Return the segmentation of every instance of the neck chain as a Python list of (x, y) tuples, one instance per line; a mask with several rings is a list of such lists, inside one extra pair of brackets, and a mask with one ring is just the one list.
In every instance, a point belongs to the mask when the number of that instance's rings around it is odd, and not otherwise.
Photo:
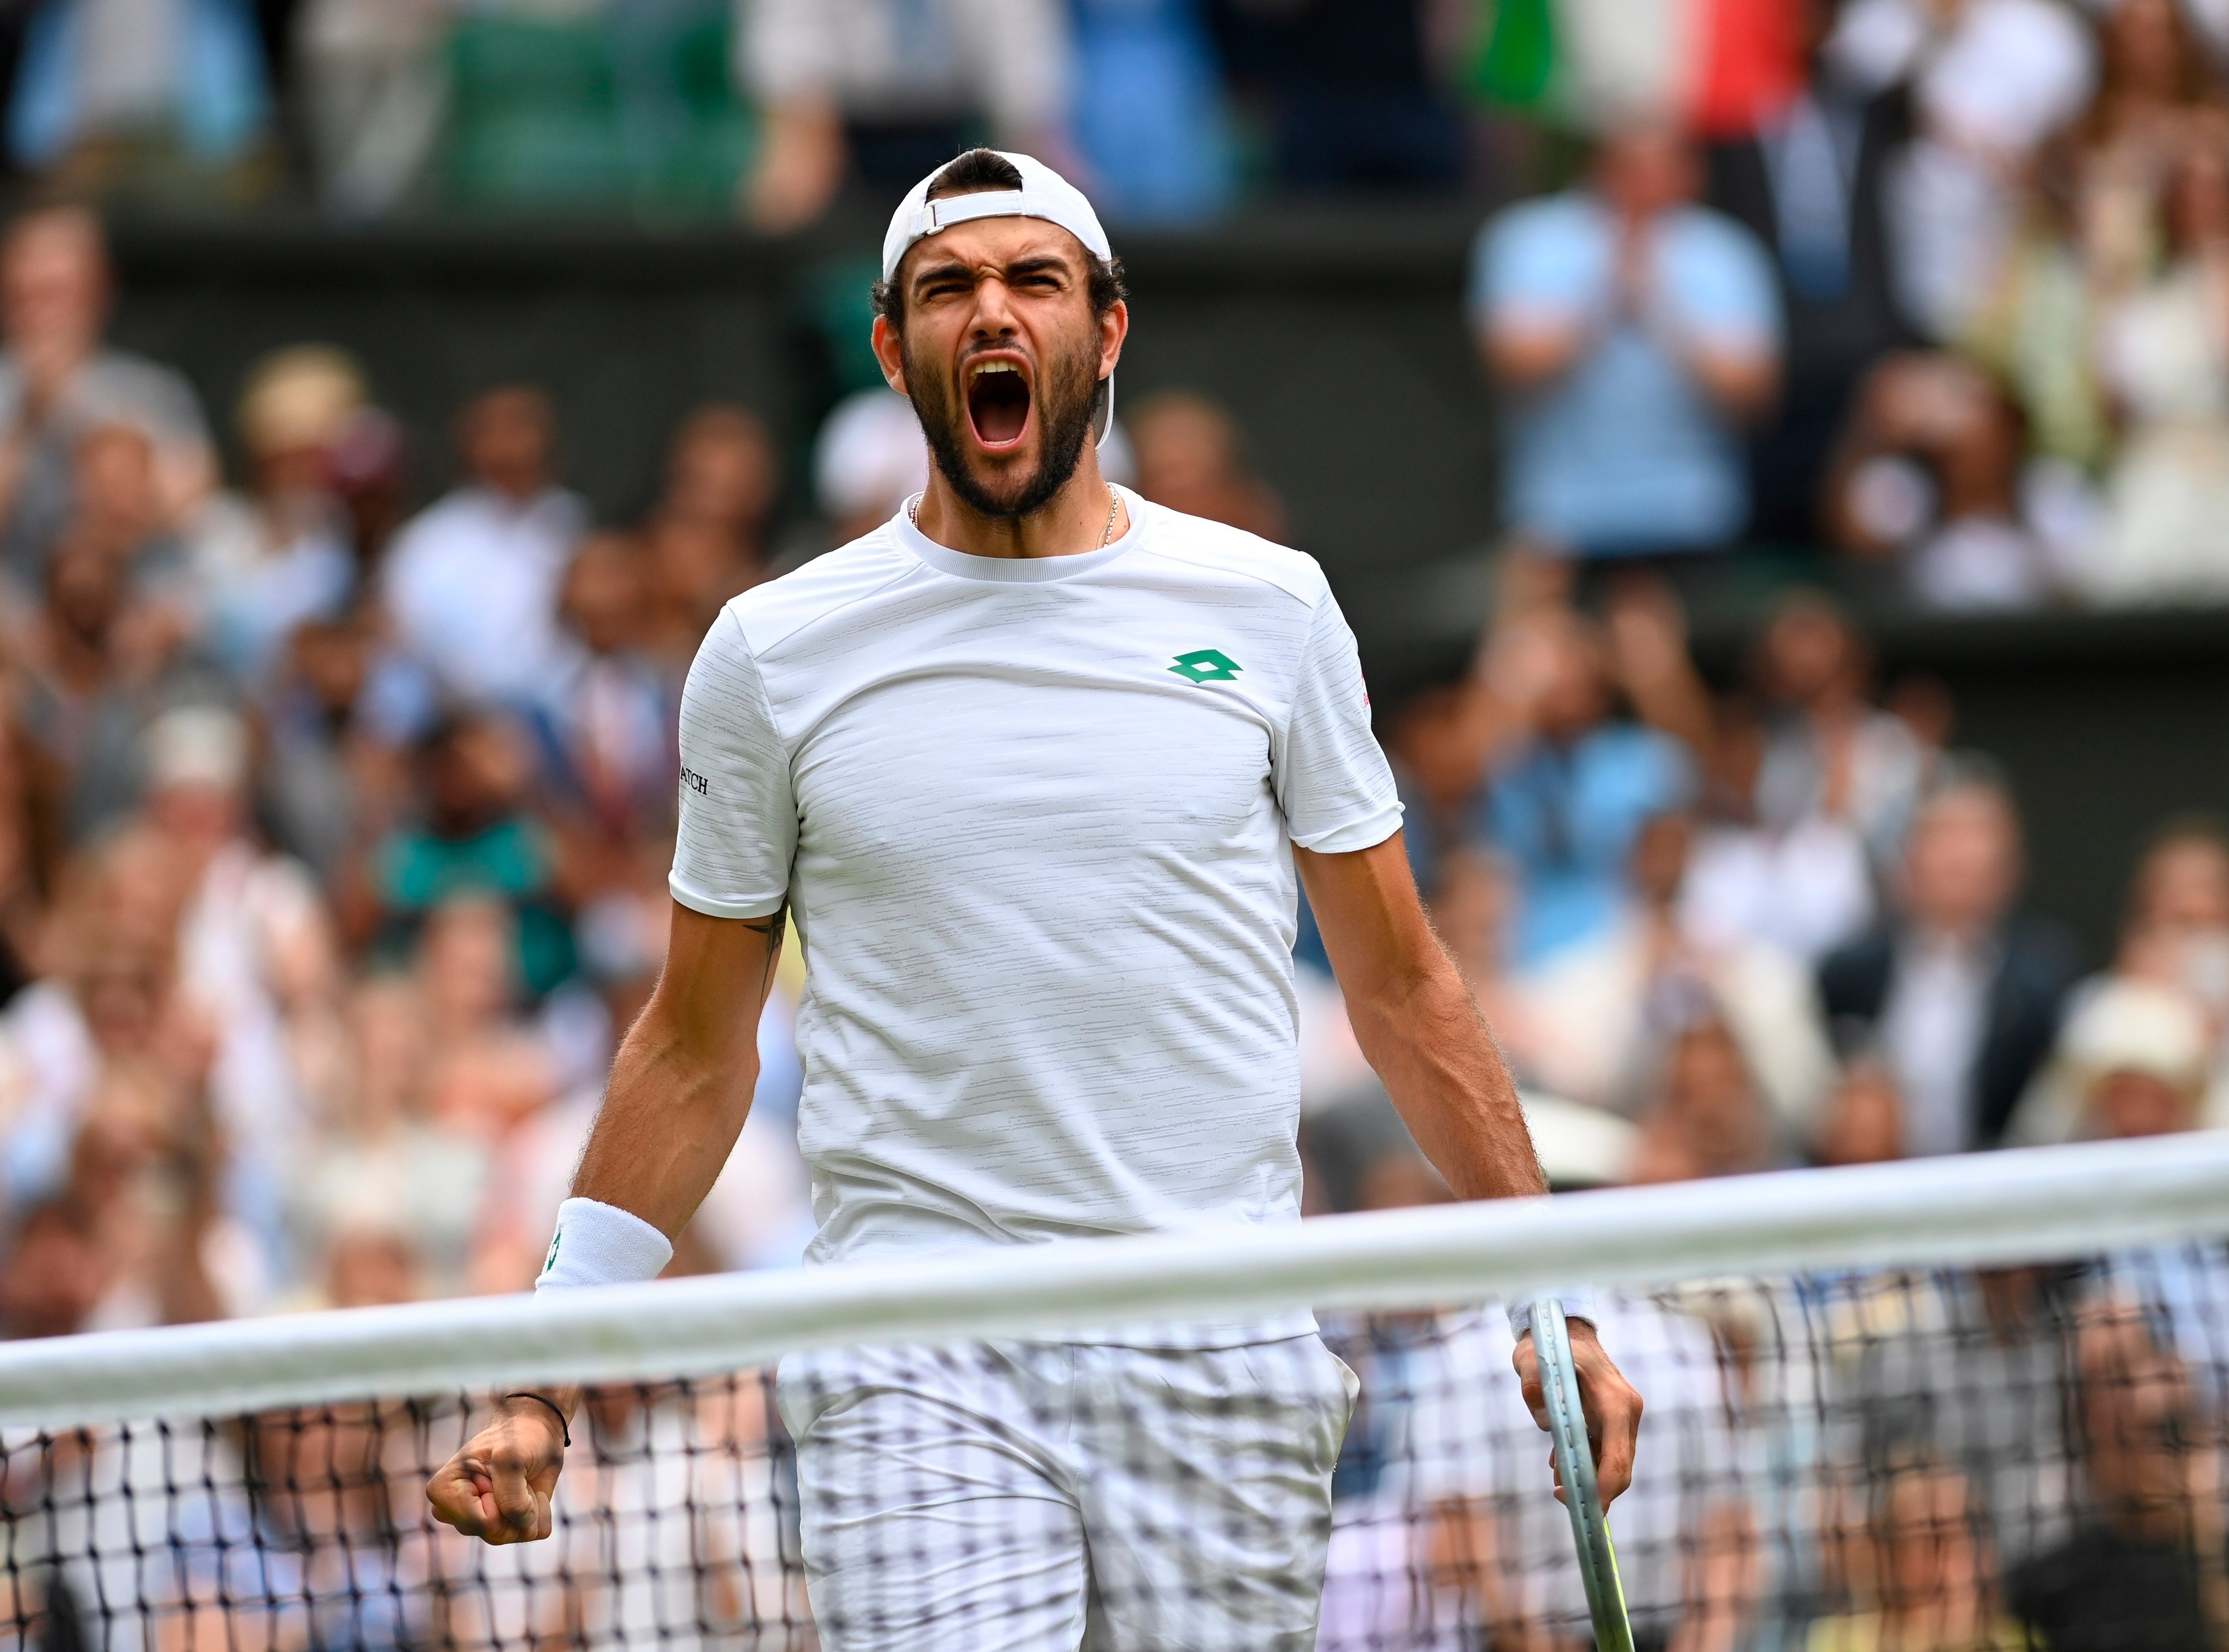
[[(1120, 510), (1120, 496), (1110, 485), (1108, 490), (1110, 501), (1108, 513), (1098, 549), (1103, 549), (1111, 543)], [(908, 505), (908, 519), (917, 526), (918, 511), (922, 496), (915, 496)]]

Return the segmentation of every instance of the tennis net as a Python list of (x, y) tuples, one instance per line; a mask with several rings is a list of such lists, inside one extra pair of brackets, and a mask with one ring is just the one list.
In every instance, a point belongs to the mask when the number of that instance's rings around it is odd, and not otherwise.
[[(1055, 1245), (914, 1263), (715, 1279), (68, 1338), (0, 1347), (0, 1627), (10, 1644), (49, 1649), (530, 1647), (1059, 1644), (1063, 1581), (1025, 1569), (903, 1640), (880, 1617), (1080, 1518), (1095, 1633), (1109, 1644), (1307, 1646), (1290, 1596), (1326, 1650), (1583, 1645), (1586, 1617), (1565, 1519), (1549, 1490), (1548, 1448), (1520, 1399), (1501, 1302), (1581, 1282), (1596, 1288), (1602, 1340), (1648, 1400), (1635, 1482), (1611, 1518), (1641, 1642), (1683, 1649), (2220, 1648), (2229, 1634), (2229, 1139), (2199, 1136), (1325, 1219), (1277, 1231)], [(800, 1534), (800, 1484), (846, 1507), (784, 1430), (772, 1362), (793, 1353), (789, 1389), (849, 1361), (957, 1415), (966, 1395), (1064, 1392), (1067, 1414), (1016, 1413), (999, 1460), (1058, 1483), (1057, 1443), (1099, 1429), (1105, 1483), (1031, 1500), (979, 1495), (948, 1547), (901, 1542), (847, 1552), (881, 1577), (860, 1619), (814, 1625)], [(1172, 1354), (1090, 1416), (1078, 1365), (1046, 1375), (1063, 1327), (1227, 1321), (1308, 1307), (1359, 1384), (1327, 1506), (1294, 1499), (1293, 1555), (1328, 1552), (1320, 1596), (1280, 1557), (1245, 1559), (1212, 1450), (1282, 1450), (1289, 1387), (1326, 1371), (1211, 1350)], [(485, 1417), (490, 1392), (558, 1381), (588, 1383), (546, 1542), (494, 1549), (431, 1521), (422, 1484)], [(935, 1424), (868, 1438), (858, 1507), (910, 1498)]]

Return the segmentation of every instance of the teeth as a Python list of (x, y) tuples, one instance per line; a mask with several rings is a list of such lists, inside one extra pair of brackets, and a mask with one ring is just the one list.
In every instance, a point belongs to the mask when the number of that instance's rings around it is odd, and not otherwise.
[(976, 364), (971, 370), (970, 377), (992, 373), (1014, 373), (1019, 371), (1014, 363), (1004, 361), (992, 361)]

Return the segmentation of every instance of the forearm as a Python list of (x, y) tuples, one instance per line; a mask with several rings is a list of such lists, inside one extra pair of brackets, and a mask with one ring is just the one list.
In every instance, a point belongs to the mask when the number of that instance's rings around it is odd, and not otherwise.
[(651, 1224), (671, 1240), (687, 1225), (724, 1166), (747, 1118), (759, 1067), (755, 1041), (740, 1038), (734, 1051), (714, 1055), (692, 1044), (654, 1000), (621, 1043), (607, 1093), (574, 1179), (572, 1194), (621, 1208)]
[[(654, 1006), (638, 1020), (621, 1045), (607, 1093), (574, 1180), (572, 1195), (613, 1205), (643, 1218), (671, 1240), (687, 1225), (723, 1167), (747, 1118), (759, 1067), (753, 1043), (723, 1070), (697, 1054)], [(579, 1386), (542, 1385), (498, 1398), (498, 1412), (528, 1417), (556, 1412), (568, 1426), (582, 1396)]]
[(1777, 366), (1770, 357), (1744, 350), (1731, 350), (1690, 341), (1680, 352), (1686, 369), (1728, 417), (1744, 423), (1763, 416), (1778, 394)]
[(1481, 338), (1481, 350), (1490, 374), (1507, 388), (1522, 390), (1539, 386), (1564, 376), (1596, 342), (1595, 331), (1583, 321), (1557, 322), (1532, 321), (1497, 323), (1486, 329)]
[(1402, 989), (1349, 1000), (1350, 1019), (1359, 1044), (1384, 1083), (1419, 1147), (1461, 1199), (1495, 1199), (1545, 1193), (1547, 1188), (1512, 1078), (1481, 1014), (1452, 962), (1435, 946), (1436, 954)]

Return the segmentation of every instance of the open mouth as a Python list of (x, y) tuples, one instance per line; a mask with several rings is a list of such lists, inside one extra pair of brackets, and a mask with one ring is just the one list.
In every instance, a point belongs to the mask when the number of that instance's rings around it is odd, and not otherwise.
[(979, 444), (992, 451), (1009, 449), (1019, 442), (1028, 423), (1031, 397), (1028, 378), (1018, 362), (1003, 357), (976, 361), (967, 369), (966, 398), (970, 421)]

